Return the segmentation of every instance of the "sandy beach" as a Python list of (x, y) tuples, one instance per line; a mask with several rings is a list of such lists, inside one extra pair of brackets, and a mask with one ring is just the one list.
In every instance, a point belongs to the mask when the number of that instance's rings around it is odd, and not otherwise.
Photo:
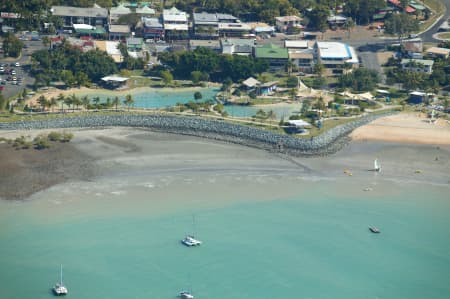
[(446, 121), (442, 119), (438, 119), (435, 123), (430, 123), (429, 119), (424, 114), (418, 113), (402, 113), (385, 117), (376, 120), (367, 125), (354, 130), (350, 136), (354, 140), (362, 141), (366, 140), (385, 141), (402, 143), (423, 144), (450, 145), (450, 124)]
[[(354, 141), (337, 153), (326, 157), (304, 158), (296, 158), (238, 145), (194, 137), (154, 132), (145, 129), (121, 128), (106, 128), (104, 129), (71, 129), (75, 136), (71, 143), (55, 144), (48, 150), (15, 150), (11, 145), (4, 143), (0, 144), (1, 155), (9, 158), (0, 160), (0, 197), (6, 199), (23, 199), (37, 192), (58, 184), (73, 181), (94, 180), (117, 175), (142, 175), (159, 176), (167, 174), (180, 175), (214, 175), (238, 173), (288, 177), (302, 177), (306, 179), (348, 179), (365, 181), (373, 178), (374, 173), (370, 169), (373, 165), (373, 159), (378, 158), (383, 168), (383, 173), (378, 175), (382, 179), (414, 181), (448, 185), (450, 181), (450, 146), (439, 146), (423, 144), (411, 145), (373, 141), (363, 138)], [(0, 137), (13, 138), (23, 135), (32, 138), (39, 133), (48, 133), (48, 129), (32, 131), (2, 131)], [(372, 124), (360, 129), (367, 130), (374, 126)]]

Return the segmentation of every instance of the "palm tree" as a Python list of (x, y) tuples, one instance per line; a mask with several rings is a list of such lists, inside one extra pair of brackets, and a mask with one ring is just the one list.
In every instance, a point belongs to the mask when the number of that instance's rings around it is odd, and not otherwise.
[(291, 77), (292, 70), (295, 65), (291, 59), (289, 59), (286, 65), (286, 69), (289, 77), (290, 75)]
[(74, 94), (72, 94), (70, 98), (71, 99), (72, 109), (73, 113), (75, 109), (75, 105), (77, 109), (80, 104), (80, 99)]
[(37, 101), (40, 105), (42, 110), (45, 110), (47, 100), (45, 96), (43, 95), (41, 95), (37, 100)]
[(266, 116), (269, 120), (271, 126), (272, 124), (272, 120), (276, 119), (276, 115), (274, 111), (272, 110), (270, 110), (266, 115)]
[(346, 21), (345, 23), (345, 27), (348, 31), (348, 36), (350, 39), (351, 33), (351, 29), (355, 27), (355, 23), (352, 18), (349, 17)]
[(57, 98), (56, 100), (61, 103), (61, 112), (65, 113), (64, 112), (64, 109), (63, 104), (64, 106), (65, 96), (61, 93), (60, 93)]
[(98, 96), (94, 98), (93, 97), (93, 101), (95, 105), (96, 109), (98, 109), (98, 106), (100, 101), (100, 97)]
[(116, 112), (118, 109), (118, 105), (120, 102), (119, 98), (117, 96), (113, 99), (112, 103), (115, 107)]
[(129, 94), (127, 95), (126, 96), (124, 102), (124, 104), (128, 106), (128, 111), (129, 111), (131, 106), (134, 104), (134, 100), (130, 94)]
[(70, 95), (69, 97), (65, 97), (63, 102), (68, 106), (68, 109), (70, 109), (70, 107), (73, 103), (73, 99)]
[(88, 107), (90, 103), (90, 101), (88, 97), (89, 96), (83, 96), (81, 100), (83, 107), (84, 105), (85, 110), (88, 110)]
[(54, 111), (53, 107), (57, 105), (57, 99), (54, 97), (52, 97), (49, 102), (49, 108), (52, 108), (52, 112), (54, 112)]

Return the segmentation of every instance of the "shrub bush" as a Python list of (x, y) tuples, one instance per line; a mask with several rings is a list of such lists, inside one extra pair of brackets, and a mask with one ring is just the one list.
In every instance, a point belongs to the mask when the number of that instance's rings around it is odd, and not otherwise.
[(70, 142), (73, 138), (74, 137), (73, 133), (67, 132), (63, 132), (62, 137), (60, 140), (62, 141), (60, 142)]
[(58, 132), (53, 132), (55, 131), (48, 133), (48, 138), (49, 140), (54, 142), (59, 141), (61, 140), (62, 136), (62, 134)]
[(50, 145), (49, 141), (47, 137), (42, 135), (38, 135), (40, 136), (36, 136), (33, 140), (34, 147), (39, 150), (45, 149), (50, 147)]

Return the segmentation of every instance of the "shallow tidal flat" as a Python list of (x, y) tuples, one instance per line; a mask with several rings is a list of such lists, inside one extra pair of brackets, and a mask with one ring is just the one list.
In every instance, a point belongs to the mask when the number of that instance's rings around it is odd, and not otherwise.
[[(137, 129), (117, 128), (93, 130), (74, 130), (75, 137), (72, 142), (54, 150), (73, 154), (73, 163), (85, 161), (86, 177), (69, 177), (71, 166), (63, 163), (61, 172), (69, 176), (21, 200), (1, 200), (0, 206), (0, 298), (50, 298), (50, 289), (58, 279), (60, 263), (64, 264), (64, 279), (71, 298), (175, 298), (180, 290), (189, 289), (200, 298), (449, 298), (450, 253), (450, 202), (448, 198), (450, 175), (450, 148), (427, 145), (402, 145), (391, 143), (353, 142), (335, 155), (317, 158), (294, 158), (240, 146), (191, 137), (158, 133)], [(184, 248), (179, 241), (188, 233), (195, 233), (204, 243), (198, 248)], [(382, 166), (382, 173), (368, 171), (377, 157)], [(377, 235), (369, 233), (368, 225), (377, 226), (382, 232)], [(9, 138), (21, 132), (1, 133)], [(44, 162), (64, 163), (62, 158)], [(34, 165), (32, 161), (20, 166), (25, 168)], [(15, 179), (20, 181), (22, 173), (18, 173)]]

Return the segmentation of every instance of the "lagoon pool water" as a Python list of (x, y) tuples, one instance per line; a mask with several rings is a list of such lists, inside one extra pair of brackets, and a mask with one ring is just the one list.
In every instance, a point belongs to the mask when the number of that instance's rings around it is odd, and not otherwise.
[[(195, 88), (187, 90), (179, 90), (175, 89), (171, 90), (164, 88), (161, 89), (149, 88), (145, 90), (141, 90), (141, 89), (131, 93), (135, 102), (133, 107), (140, 108), (145, 108), (149, 109), (164, 108), (174, 106), (179, 103), (187, 103), (190, 101), (194, 101), (194, 93), (197, 91), (201, 92), (203, 97), (198, 101), (214, 100), (216, 95), (220, 90), (216, 88)], [(289, 104), (281, 104), (283, 105), (256, 106), (251, 106), (229, 105), (225, 106), (224, 108), (230, 116), (237, 117), (253, 117), (260, 108), (266, 112), (273, 110), (277, 119), (285, 118), (286, 119), (293, 113), (298, 112), (301, 108), (297, 105)], [(106, 102), (107, 98), (113, 99), (116, 96), (118, 96), (122, 105), (127, 93), (119, 93), (104, 91), (94, 93), (92, 92), (81, 92), (76, 94), (81, 97), (88, 96), (91, 100), (96, 97), (99, 97), (101, 102)]]
[[(195, 88), (187, 90), (179, 90), (175, 89), (171, 90), (165, 89), (151, 89), (149, 88), (145, 90), (140, 90), (131, 93), (135, 102), (133, 107), (140, 108), (161, 108), (174, 106), (178, 103), (187, 103), (190, 101), (194, 101), (194, 94), (197, 90), (202, 93), (202, 99), (198, 101), (214, 100), (215, 96), (219, 90), (216, 88)], [(78, 93), (78, 96), (83, 96), (87, 95), (91, 100), (97, 96), (101, 98), (101, 102), (105, 102), (108, 97), (112, 99), (117, 95), (122, 103), (128, 93), (122, 93), (118, 94), (113, 92), (109, 92), (82, 92)]]
[(283, 104), (281, 105), (277, 105), (255, 106), (248, 106), (232, 105), (228, 105), (224, 106), (225, 111), (231, 116), (236, 117), (242, 117), (246, 118), (253, 117), (260, 109), (266, 112), (266, 113), (272, 110), (275, 114), (277, 120), (282, 118), (287, 119), (292, 114), (300, 111), (300, 106), (292, 104)]

